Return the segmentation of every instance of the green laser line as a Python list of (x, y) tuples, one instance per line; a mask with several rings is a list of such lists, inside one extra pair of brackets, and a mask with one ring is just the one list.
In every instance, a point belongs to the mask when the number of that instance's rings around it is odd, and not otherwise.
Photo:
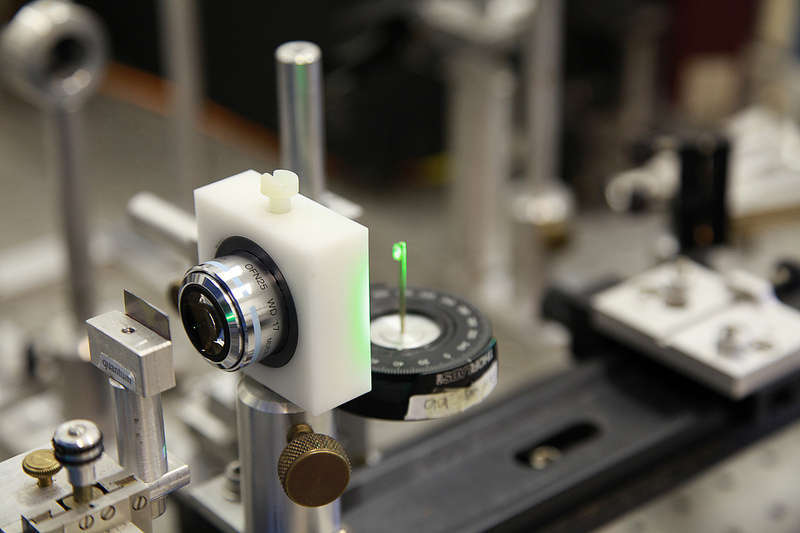
[(392, 246), (392, 256), (394, 260), (399, 262), (398, 287), (398, 297), (401, 332), (401, 336), (405, 331), (406, 305), (407, 266), (407, 246), (405, 241), (399, 241)]

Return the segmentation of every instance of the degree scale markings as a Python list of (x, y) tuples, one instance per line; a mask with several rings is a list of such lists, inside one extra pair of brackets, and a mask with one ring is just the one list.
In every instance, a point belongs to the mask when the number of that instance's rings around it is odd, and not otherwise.
[[(432, 319), (443, 326), (442, 341), (446, 341), (446, 346), (437, 340), (422, 348), (410, 350), (392, 350), (373, 347), (372, 365), (373, 371), (397, 374), (446, 372), (470, 362), (474, 356), (471, 352), (475, 349), (484, 346), (490, 337), (489, 325), (485, 319), (479, 320), (475, 310), (472, 306), (451, 296), (428, 289), (419, 289), (407, 288), (405, 292), (407, 305), (407, 315), (418, 314)], [(391, 310), (395, 310), (397, 289), (389, 289), (381, 286), (371, 289), (371, 299), (373, 303), (373, 320)]]
[(343, 409), (364, 416), (393, 420), (430, 419), (455, 414), (479, 402), (489, 394), (494, 387), (497, 375), (497, 355), (496, 344), (489, 321), (471, 304), (454, 296), (429, 289), (407, 287), (405, 291), (407, 311), (405, 332), (400, 334), (398, 315), (399, 290), (375, 283), (370, 289), (372, 355), (371, 359), (373, 391), (346, 404)]

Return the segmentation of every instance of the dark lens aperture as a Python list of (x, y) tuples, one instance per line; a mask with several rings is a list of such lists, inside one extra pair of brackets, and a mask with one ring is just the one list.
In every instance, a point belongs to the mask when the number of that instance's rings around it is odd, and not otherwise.
[(229, 333), (226, 318), (220, 307), (199, 287), (191, 286), (185, 288), (181, 295), (180, 312), (185, 331), (195, 348), (205, 357), (214, 362), (219, 362), (225, 359), (229, 348)]

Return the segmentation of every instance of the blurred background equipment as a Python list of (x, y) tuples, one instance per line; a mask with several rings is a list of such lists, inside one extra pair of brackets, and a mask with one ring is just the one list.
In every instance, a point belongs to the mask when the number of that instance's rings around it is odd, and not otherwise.
[(0, 0), (0, 161), (0, 339), (0, 483), (9, 495), (0, 506), (1, 531), (287, 531), (291, 532), (496, 531), (792, 531), (800, 529), (797, 441), (800, 437), (800, 258), (800, 164), (800, 7), (796, 0), (610, 0), (474, 0), (257, 2)]

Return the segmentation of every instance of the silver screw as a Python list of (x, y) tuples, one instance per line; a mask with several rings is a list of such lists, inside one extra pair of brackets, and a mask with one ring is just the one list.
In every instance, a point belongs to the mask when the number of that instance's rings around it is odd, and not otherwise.
[(529, 456), (530, 466), (536, 470), (543, 470), (561, 458), (561, 454), (560, 450), (552, 446), (548, 446), (540, 446), (534, 449)]
[(720, 354), (731, 357), (737, 355), (741, 350), (741, 342), (739, 330), (735, 325), (726, 325), (720, 330), (717, 342), (717, 350)]
[(92, 421), (79, 419), (66, 422), (60, 425), (56, 430), (53, 437), (54, 447), (62, 448), (66, 451), (73, 451), (76, 453), (80, 453), (89, 449), (102, 446), (102, 434), (96, 424)]
[(78, 524), (80, 529), (82, 530), (86, 530), (92, 527), (94, 523), (94, 519), (92, 515), (87, 515), (80, 520)]
[(769, 340), (763, 339), (755, 339), (751, 344), (754, 349), (758, 351), (768, 351), (773, 348), (773, 344)]
[(241, 471), (240, 462), (236, 460), (227, 464), (225, 471), (225, 491), (224, 496), (228, 501), (237, 502), (241, 501)]
[(664, 288), (663, 296), (665, 304), (671, 307), (685, 307), (687, 303), (686, 267), (684, 261), (679, 260), (675, 262), (675, 271), (670, 280)]
[(147, 499), (145, 496), (141, 495), (137, 497), (132, 506), (133, 510), (138, 511), (143, 509), (147, 504)]
[(116, 511), (114, 506), (110, 506), (105, 508), (101, 511), (100, 516), (102, 520), (109, 520), (114, 517)]

